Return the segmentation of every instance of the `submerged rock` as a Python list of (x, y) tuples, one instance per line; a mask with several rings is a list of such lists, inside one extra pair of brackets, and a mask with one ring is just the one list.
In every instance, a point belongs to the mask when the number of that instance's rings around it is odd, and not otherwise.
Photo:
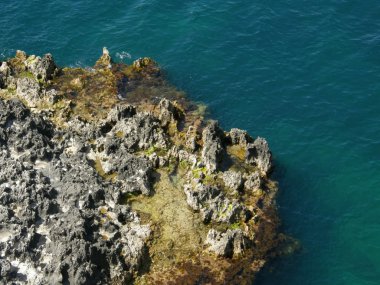
[[(278, 219), (275, 204), (276, 184), (268, 178), (271, 167), (271, 153), (265, 139), (260, 138), (253, 140), (246, 131), (234, 129), (225, 134), (216, 121), (207, 121), (196, 112), (197, 108), (164, 80), (157, 63), (148, 58), (137, 59), (131, 66), (114, 62), (105, 48), (94, 69), (72, 68), (58, 69), (50, 53), (41, 58), (18, 51), (15, 57), (0, 65), (0, 284), (163, 284), (167, 283), (178, 284), (232, 284), (235, 280), (237, 271), (241, 282), (251, 282), (285, 236), (278, 234)], [(121, 81), (128, 82), (128, 88), (124, 88), (123, 100), (118, 99)]]

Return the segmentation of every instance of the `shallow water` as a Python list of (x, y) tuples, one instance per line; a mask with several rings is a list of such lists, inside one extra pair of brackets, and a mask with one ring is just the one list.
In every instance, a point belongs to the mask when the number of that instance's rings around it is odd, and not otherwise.
[(1, 4), (0, 31), (0, 55), (12, 56), (17, 48), (32, 54), (52, 53), (60, 65), (92, 65), (100, 54), (102, 46), (107, 46), (115, 58), (128, 62), (141, 56), (151, 56), (161, 64), (174, 84), (186, 91), (191, 99), (205, 102), (210, 108), (211, 116), (219, 120), (224, 128), (237, 127), (247, 129), (254, 136), (260, 135), (268, 139), (274, 154), (276, 166), (275, 175), (280, 182), (281, 192), (278, 201), (285, 231), (301, 240), (303, 248), (299, 253), (276, 261), (262, 274), (257, 284), (380, 284), (380, 247), (378, 239), (380, 235), (380, 55), (380, 4), (376, 1), (303, 1), (297, 0), (271, 1), (158, 1), (150, 0), (120, 1), (104, 4), (99, 1), (16, 1), (4, 0)]

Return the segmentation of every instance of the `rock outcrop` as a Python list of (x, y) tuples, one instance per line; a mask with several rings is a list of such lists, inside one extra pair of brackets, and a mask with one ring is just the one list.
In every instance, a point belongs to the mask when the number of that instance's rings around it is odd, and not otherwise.
[(51, 54), (47, 54), (42, 57), (43, 58), (33, 55), (28, 57), (25, 62), (26, 70), (27, 70), (32, 73), (35, 78), (40, 81), (45, 82), (48, 80), (52, 79), (55, 74), (58, 70), (58, 69)]
[(206, 243), (209, 244), (209, 250), (216, 253), (219, 256), (227, 257), (231, 257), (235, 254), (236, 255), (242, 254), (249, 246), (250, 241), (246, 238), (241, 230), (228, 230), (224, 233), (219, 232), (219, 231), (212, 229), (208, 233)]
[(203, 162), (206, 167), (211, 173), (219, 170), (220, 166), (224, 153), (224, 149), (223, 140), (224, 134), (222, 130), (220, 129), (217, 121), (210, 121), (204, 129), (202, 133), (203, 146), (202, 153), (202, 158)]
[(257, 165), (261, 172), (266, 174), (267, 172), (271, 170), (272, 166), (271, 154), (267, 141), (263, 138), (258, 137), (253, 143), (251, 143), (247, 144), (247, 147), (246, 162), (250, 164)]
[[(120, 205), (114, 197), (119, 187), (103, 181), (93, 168), (89, 165), (85, 155), (86, 147), (78, 148), (75, 153), (66, 151), (73, 147), (68, 143), (75, 139), (84, 146), (86, 140), (78, 136), (57, 131), (39, 115), (34, 115), (19, 101), (1, 101), (0, 106), (1, 147), (0, 158), (1, 167), (0, 172), (1, 227), (0, 232), (1, 238), (0, 249), (2, 261), (2, 276), (5, 283), (11, 283), (15, 280), (25, 280), (29, 283), (38, 284), (98, 284), (112, 277), (119, 280), (130, 280), (133, 273), (139, 269), (141, 261), (145, 253), (145, 242), (150, 233), (149, 226), (140, 225), (138, 216), (126, 205)], [(130, 172), (139, 173), (140, 169), (133, 164), (128, 164)], [(56, 141), (58, 136), (66, 136), (66, 141), (60, 142)], [(128, 178), (134, 175), (126, 174)]]
[(0, 70), (0, 284), (162, 284), (205, 284), (209, 281), (214, 284), (233, 284), (238, 271), (240, 281), (250, 282), (284, 239), (278, 232), (278, 220), (275, 202), (277, 187), (269, 178), (272, 162), (268, 144), (264, 138), (252, 139), (245, 130), (233, 129), (225, 134), (216, 121), (206, 120), (196, 112), (197, 107), (164, 80), (158, 64), (148, 58), (140, 58), (130, 65), (113, 62), (108, 50), (104, 49), (94, 68), (58, 68), (50, 54), (40, 57), (18, 51), (15, 57), (1, 63)]

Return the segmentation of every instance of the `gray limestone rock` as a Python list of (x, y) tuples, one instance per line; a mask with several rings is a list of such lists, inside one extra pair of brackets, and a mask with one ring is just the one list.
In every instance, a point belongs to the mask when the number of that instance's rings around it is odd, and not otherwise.
[(202, 160), (207, 169), (212, 173), (217, 171), (220, 167), (221, 162), (225, 151), (223, 143), (224, 135), (223, 131), (219, 127), (217, 121), (211, 120), (205, 128), (202, 133), (203, 146), (202, 153)]
[(134, 150), (141, 149), (148, 149), (153, 146), (162, 148), (166, 148), (167, 142), (166, 134), (161, 127), (158, 120), (150, 114), (144, 113), (138, 113), (132, 117), (128, 119), (119, 121), (114, 127), (113, 131), (122, 134), (124, 142), (124, 146), (128, 149)]
[(132, 155), (125, 155), (122, 158), (113, 160), (112, 163), (118, 165), (117, 170), (118, 175), (118, 179), (124, 181), (127, 187), (125, 192), (134, 193), (141, 193), (147, 195), (152, 194), (152, 173), (153, 171), (151, 162), (147, 159), (139, 157)]
[(244, 147), (247, 146), (248, 143), (252, 143), (253, 141), (253, 140), (249, 135), (247, 132), (247, 131), (236, 128), (232, 128), (229, 133), (229, 136), (232, 144), (235, 145), (239, 145)]
[(105, 124), (107, 124), (108, 123), (110, 127), (112, 127), (119, 121), (133, 117), (136, 113), (136, 109), (134, 106), (130, 105), (118, 105), (112, 109), (111, 110), (108, 115), (106, 121), (105, 119)]
[(187, 204), (195, 211), (200, 212), (202, 219), (204, 223), (208, 223), (212, 221), (227, 223), (231, 224), (239, 220), (245, 216), (247, 211), (244, 206), (240, 204), (235, 200), (232, 201), (226, 197), (221, 190), (214, 186), (205, 185), (199, 182), (194, 188), (191, 184), (184, 185), (184, 191), (186, 195), (187, 199)]
[(11, 77), (11, 71), (7, 63), (8, 62), (2, 62), (0, 66), (0, 89), (5, 88), (8, 86), (10, 75)]
[(216, 255), (230, 258), (236, 255), (243, 253), (243, 251), (249, 247), (249, 239), (245, 237), (242, 231), (238, 229), (236, 230), (230, 230), (230, 229), (223, 233), (218, 231), (214, 229), (210, 229), (207, 236), (206, 242), (209, 246), (208, 250), (213, 251)]
[(258, 137), (254, 142), (247, 145), (246, 160), (246, 162), (253, 165), (257, 165), (261, 172), (265, 174), (266, 174), (271, 170), (272, 166), (271, 155), (272, 157), (267, 141), (263, 138)]
[(10, 262), (6, 260), (2, 259), (0, 259), (0, 277), (5, 279), (8, 276), (12, 273), (12, 266)]
[(199, 146), (197, 142), (198, 138), (198, 135), (196, 129), (195, 130), (194, 126), (189, 126), (189, 127), (186, 133), (186, 146), (191, 152), (195, 152), (198, 148)]
[(248, 175), (247, 174), (246, 180), (244, 184), (244, 187), (246, 191), (254, 191), (262, 187), (262, 180), (258, 172), (254, 172)]
[(22, 78), (18, 78), (17, 83), (16, 95), (22, 100), (26, 101), (28, 105), (28, 106), (35, 107), (41, 99), (42, 98), (41, 89), (41, 88), (38, 82), (32, 78), (26, 77)]
[(183, 116), (181, 112), (172, 102), (167, 99), (162, 99), (159, 103), (158, 107), (159, 109), (159, 121), (160, 119), (162, 127), (166, 127), (172, 122), (177, 122)]
[[(86, 134), (90, 129), (84, 126), (63, 131), (57, 131), (40, 116), (32, 113), (21, 103), (15, 100), (7, 101), (0, 100), (0, 128), (2, 132), (0, 142), (0, 218), (0, 267), (1, 279), (7, 284), (104, 284), (114, 279), (124, 283), (129, 281), (133, 274), (140, 268), (142, 260), (146, 259), (146, 241), (150, 235), (149, 227), (141, 224), (136, 214), (127, 206), (117, 204), (116, 193), (120, 190), (118, 184), (113, 184), (103, 180), (89, 162), (86, 155), (89, 148), (85, 146), (87, 141)], [(128, 178), (138, 175), (146, 175), (150, 166), (144, 161), (135, 161), (131, 158), (127, 161), (121, 161), (119, 166), (124, 168), (123, 174)], [(57, 135), (64, 138), (58, 142), (53, 140)]]
[(51, 54), (45, 54), (42, 58), (38, 56), (33, 56), (35, 55), (30, 56), (26, 59), (25, 64), (28, 70), (29, 71), (33, 74), (36, 79), (45, 82), (48, 80), (52, 79), (58, 70), (58, 69)]
[(239, 191), (242, 190), (243, 184), (243, 178), (241, 173), (239, 172), (230, 170), (223, 173), (223, 179), (226, 186), (231, 189), (235, 191)]

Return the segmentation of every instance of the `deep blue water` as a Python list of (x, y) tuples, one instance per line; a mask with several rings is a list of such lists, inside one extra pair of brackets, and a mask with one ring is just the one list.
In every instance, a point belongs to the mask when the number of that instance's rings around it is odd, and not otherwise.
[(278, 201), (285, 231), (300, 240), (303, 246), (300, 253), (274, 261), (259, 277), (258, 285), (286, 284), (290, 285), (321, 284), (380, 284), (380, 2), (373, 0), (362, 1), (242, 0), (177, 1), (138, 0), (132, 1), (40, 1), (2, 0), (1, 4), (0, 29), (0, 53), (6, 57), (21, 49), (31, 54), (52, 53), (59, 65), (93, 65), (106, 45), (113, 55), (124, 55), (127, 62), (142, 56), (150, 56), (157, 60), (167, 72), (170, 80), (180, 88), (186, 91), (191, 99), (205, 102), (210, 108), (211, 116), (219, 120), (224, 128), (237, 127), (247, 129), (254, 136), (260, 135), (268, 139), (275, 157), (275, 178), (279, 180), (281, 189)]

